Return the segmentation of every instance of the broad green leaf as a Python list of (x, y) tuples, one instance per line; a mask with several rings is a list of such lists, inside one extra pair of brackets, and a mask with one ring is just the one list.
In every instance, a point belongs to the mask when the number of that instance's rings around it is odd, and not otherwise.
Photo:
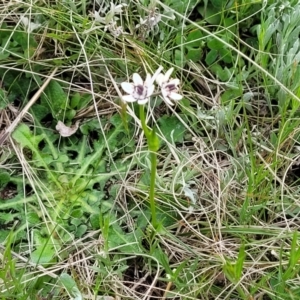
[(159, 126), (161, 131), (163, 135), (167, 140), (169, 142), (173, 144), (174, 143), (179, 142), (183, 142), (184, 133), (186, 132), (186, 129), (182, 123), (174, 116), (166, 116), (166, 115), (158, 119)]
[(55, 252), (54, 248), (50, 245), (45, 245), (47, 246), (41, 245), (36, 249), (36, 250), (31, 253), (31, 261), (36, 264), (46, 264), (50, 262), (53, 258), (55, 254)]
[(36, 104), (31, 107), (31, 111), (33, 112), (35, 118), (37, 118), (37, 120), (41, 121), (48, 113), (49, 115), (49, 109), (48, 105), (47, 105)]
[(190, 48), (191, 47), (195, 47), (197, 48), (201, 46), (201, 40), (199, 39), (203, 38), (203, 33), (199, 30), (194, 30), (190, 32), (187, 37), (187, 44), (186, 46)]
[(211, 4), (216, 8), (220, 10), (226, 6), (228, 2), (228, 0), (210, 0)]
[(199, 13), (200, 13), (207, 23), (214, 25), (219, 25), (221, 22), (221, 15), (220, 10), (211, 6), (207, 6), (207, 7), (201, 5), (197, 8)]
[(200, 48), (193, 48), (187, 47), (188, 53), (187, 51), (186, 59), (189, 60), (194, 61), (192, 62), (197, 62), (201, 60), (203, 53), (202, 49)]
[(219, 55), (220, 59), (222, 59), (225, 63), (232, 64), (234, 60), (232, 55), (231, 50), (229, 50), (225, 48), (219, 50)]
[(109, 228), (109, 235), (108, 233), (109, 238), (108, 245), (109, 243), (109, 248), (114, 248), (119, 250), (119, 251), (131, 253), (140, 253), (141, 251), (139, 244), (134, 232), (127, 233), (123, 232), (121, 228), (115, 225), (114, 225)]
[(70, 103), (70, 107), (74, 109), (78, 107), (81, 99), (81, 97), (79, 93), (75, 93), (72, 97)]
[(75, 233), (75, 237), (79, 238), (83, 236), (86, 232), (88, 228), (85, 224), (82, 224), (78, 226), (76, 231)]
[(13, 36), (13, 40), (17, 42), (22, 48), (25, 53), (26, 50), (27, 52), (29, 48), (36, 48), (38, 45), (33, 36), (34, 35), (29, 34), (25, 32), (18, 31), (14, 31)]
[(210, 39), (207, 43), (208, 48), (212, 50), (218, 50), (224, 48), (224, 43), (216, 39)]
[(226, 68), (222, 68), (219, 64), (215, 64), (210, 67), (210, 70), (215, 73), (220, 80), (225, 82), (228, 81), (231, 75), (231, 73), (229, 69), (225, 67)]
[(215, 62), (218, 56), (218, 51), (214, 49), (212, 50), (210, 50), (206, 56), (205, 61), (208, 66), (209, 66)]
[(68, 98), (61, 86), (57, 81), (53, 80), (48, 84), (48, 85), (45, 90), (41, 97), (42, 104), (45, 105), (47, 102), (52, 111), (53, 117), (58, 118), (63, 109), (65, 109), (68, 102)]

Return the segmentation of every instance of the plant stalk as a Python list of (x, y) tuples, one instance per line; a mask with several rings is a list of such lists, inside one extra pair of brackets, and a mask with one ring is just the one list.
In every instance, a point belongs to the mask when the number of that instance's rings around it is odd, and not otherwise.
[(148, 129), (146, 122), (145, 114), (143, 105), (140, 105), (139, 108), (140, 117), (142, 128), (144, 132), (147, 139), (148, 147), (150, 154), (151, 165), (150, 186), (149, 197), (151, 216), (151, 221), (153, 228), (157, 227), (156, 209), (155, 202), (155, 183), (156, 179), (157, 159), (157, 151), (159, 147), (159, 142), (154, 130)]

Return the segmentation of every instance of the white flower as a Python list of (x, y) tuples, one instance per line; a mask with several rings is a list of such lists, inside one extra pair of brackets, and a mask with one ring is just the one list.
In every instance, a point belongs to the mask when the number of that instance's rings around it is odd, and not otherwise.
[(148, 73), (145, 81), (143, 81), (139, 74), (135, 73), (133, 75), (133, 83), (125, 82), (121, 83), (122, 88), (128, 95), (122, 96), (122, 100), (126, 101), (127, 102), (138, 102), (138, 104), (144, 104), (148, 102), (150, 97), (153, 93), (155, 88), (154, 83), (155, 79), (159, 76), (160, 73), (163, 68), (164, 67), (160, 66), (159, 67), (156, 71), (152, 77)]
[[(122, 4), (116, 5), (112, 2), (111, 3), (111, 7), (109, 11), (105, 14), (105, 17), (101, 17), (99, 11), (101, 10), (97, 11), (95, 9), (95, 12), (91, 14), (93, 18), (94, 18), (96, 22), (99, 22), (107, 25), (113, 22), (119, 18), (115, 17), (116, 14), (121, 14), (122, 12), (122, 8), (128, 5), (123, 3)], [(100, 11), (105, 12), (106, 10), (106, 8), (105, 8)]]
[(111, 3), (111, 7), (110, 12), (112, 12), (114, 16), (116, 14), (121, 14), (122, 12), (122, 8), (128, 6), (126, 5), (128, 4), (122, 3), (118, 5), (115, 5), (112, 1)]
[(23, 15), (21, 15), (20, 19), (23, 24), (29, 33), (35, 30), (36, 29), (38, 29), (41, 25), (42, 24), (36, 23), (29, 21), (29, 19)]
[(150, 74), (147, 74), (146, 79), (147, 80), (143, 81), (139, 74), (135, 73), (133, 75), (133, 83), (126, 82), (122, 82), (121, 84), (122, 88), (128, 95), (126, 95), (122, 96), (122, 99), (127, 102), (138, 102), (138, 104), (144, 104), (148, 102), (149, 101), (149, 97), (153, 94), (155, 86), (154, 87), (153, 80), (154, 82), (153, 76), (152, 78)]
[(101, 17), (100, 16), (99, 11), (94, 10), (96, 11), (93, 13), (91, 13), (92, 17), (94, 18), (96, 22), (104, 23), (105, 25), (105, 18)]
[(155, 15), (147, 17), (148, 18), (142, 19), (140, 16), (140, 24), (136, 25), (136, 28), (138, 28), (142, 26), (147, 26), (151, 31), (161, 20), (161, 15), (157, 14), (155, 14)]
[(160, 74), (158, 75), (156, 79), (157, 84), (160, 86), (162, 95), (164, 99), (169, 105), (173, 105), (172, 101), (170, 100), (176, 101), (180, 101), (183, 97), (183, 96), (177, 93), (179, 89), (178, 86), (180, 84), (180, 80), (176, 78), (174, 79), (170, 79), (170, 77), (174, 69), (175, 68), (171, 68), (164, 74), (166, 75)]

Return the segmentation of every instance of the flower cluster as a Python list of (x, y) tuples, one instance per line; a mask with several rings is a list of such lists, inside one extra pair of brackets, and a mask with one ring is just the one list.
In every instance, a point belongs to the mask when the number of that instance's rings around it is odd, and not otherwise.
[(172, 79), (170, 77), (174, 69), (175, 68), (171, 68), (164, 74), (161, 73), (162, 67), (160, 67), (152, 77), (150, 74), (145, 75), (147, 80), (143, 81), (140, 75), (136, 73), (133, 74), (133, 83), (127, 82), (122, 82), (121, 85), (122, 89), (128, 94), (122, 96), (122, 100), (126, 102), (136, 102), (141, 105), (142, 105), (148, 102), (150, 98), (150, 96), (154, 94), (155, 88), (154, 82), (156, 81), (159, 87), (159, 93), (163, 98), (168, 105), (173, 105), (173, 101), (179, 101), (184, 97), (178, 93), (179, 89), (180, 80), (176, 78)]
[[(99, 11), (95, 11), (92, 15), (97, 23), (98, 22), (99, 22), (104, 25), (104, 31), (109, 31), (113, 36), (117, 37), (124, 32), (122, 26), (118, 26), (116, 22), (120, 19), (115, 15), (119, 15), (123, 12), (123, 8), (127, 6), (128, 5), (124, 3), (117, 5), (115, 5), (112, 1), (110, 4), (110, 8), (106, 14), (105, 13), (105, 17), (101, 17)], [(107, 11), (107, 6), (100, 10), (103, 12)]]
[[(172, 11), (165, 7), (163, 14), (161, 11), (156, 5), (156, 1), (151, 0), (147, 8), (145, 9), (138, 5), (139, 6), (134, 5), (133, 8), (134, 16), (140, 19), (138, 25), (135, 21), (136, 18), (130, 18), (130, 35), (135, 28), (134, 32), (138, 34), (139, 37), (145, 38), (151, 33), (154, 35), (160, 34), (160, 39), (163, 39), (163, 31), (159, 31), (159, 24), (163, 18), (167, 20), (174, 20), (175, 16), (173, 15)], [(124, 14), (124, 9), (128, 10), (131, 4), (127, 3), (115, 4), (110, 1), (110, 7), (104, 4), (105, 2), (101, 0), (95, 0), (99, 6), (98, 10), (94, 10), (90, 14), (96, 23), (100, 23), (100, 28), (104, 26), (104, 31), (109, 31), (115, 38), (121, 35), (128, 34), (126, 30), (126, 24), (128, 20), (127, 13), (125, 18), (122, 23), (120, 20)], [(99, 28), (93, 24), (92, 28)], [(86, 31), (89, 32), (90, 30)]]

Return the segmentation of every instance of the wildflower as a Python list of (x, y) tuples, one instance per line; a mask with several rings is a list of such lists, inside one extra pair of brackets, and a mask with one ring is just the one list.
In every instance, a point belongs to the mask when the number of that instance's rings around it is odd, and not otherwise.
[[(115, 17), (116, 14), (121, 14), (122, 12), (123, 7), (125, 7), (128, 5), (123, 3), (122, 4), (116, 5), (112, 2), (111, 1), (111, 6), (110, 10), (106, 13), (105, 17), (101, 17), (99, 13), (100, 10), (95, 12), (91, 14), (94, 18), (96, 22), (99, 22), (107, 25), (113, 22), (119, 18)], [(101, 10), (104, 11), (107, 9), (105, 8)]]
[(161, 20), (161, 15), (157, 14), (155, 14), (153, 15), (148, 17), (144, 19), (143, 20), (140, 16), (140, 24), (136, 25), (136, 28), (143, 26), (149, 27), (151, 31)]
[(180, 84), (180, 80), (176, 78), (174, 79), (170, 79), (170, 77), (174, 69), (175, 68), (171, 68), (164, 74), (166, 75), (160, 74), (158, 75), (156, 79), (157, 84), (160, 86), (162, 95), (164, 99), (169, 105), (173, 105), (172, 101), (170, 100), (176, 101), (180, 101), (183, 97), (183, 96), (177, 93), (179, 89), (178, 86)]
[(24, 26), (27, 30), (30, 33), (36, 29), (38, 29), (41, 25), (42, 24), (32, 22), (26, 17), (23, 15), (21, 15), (20, 19)]
[(154, 83), (155, 79), (159, 76), (160, 73), (163, 68), (161, 65), (156, 71), (152, 77), (148, 73), (145, 81), (143, 81), (139, 74), (135, 73), (133, 75), (133, 83), (125, 82), (121, 83), (122, 88), (128, 95), (123, 96), (122, 99), (127, 102), (133, 102), (137, 101), (139, 105), (140, 104), (144, 104), (147, 103), (150, 97), (153, 93), (155, 88)]
[(123, 96), (122, 99), (127, 102), (133, 102), (137, 101), (139, 105), (140, 104), (144, 104), (148, 102), (150, 97), (153, 93), (155, 88), (153, 82), (154, 82), (154, 78), (149, 74), (147, 74), (146, 79), (147, 80), (143, 81), (139, 74), (135, 73), (133, 75), (133, 83), (126, 82), (122, 82), (121, 84), (122, 88), (128, 95)]
[(111, 7), (110, 12), (112, 12), (114, 16), (116, 14), (121, 14), (122, 12), (123, 7), (125, 7), (128, 5), (124, 3), (122, 3), (118, 5), (115, 5), (112, 1), (111, 3)]

